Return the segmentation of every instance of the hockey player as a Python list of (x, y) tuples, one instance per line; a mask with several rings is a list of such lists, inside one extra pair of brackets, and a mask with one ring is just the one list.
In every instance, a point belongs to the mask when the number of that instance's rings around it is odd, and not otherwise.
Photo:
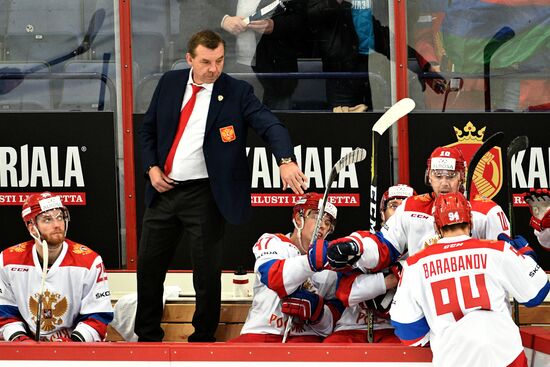
[(475, 239), (470, 237), (473, 221), (470, 205), (460, 193), (440, 194), (435, 200), (434, 208), (435, 228), (442, 238), (435, 244), (408, 258), (403, 268), (402, 276), (390, 312), (392, 322), (400, 339), (406, 344), (415, 346), (424, 345), (429, 341), (433, 354), (433, 366), (444, 366), (528, 366), (519, 331), (511, 318), (508, 297), (508, 292), (521, 303), (528, 307), (537, 306), (544, 300), (550, 289), (550, 284), (546, 274), (529, 255), (533, 253), (524, 239), (522, 246), (517, 239), (509, 242)]
[(380, 213), (381, 217), (382, 225), (394, 214), (396, 209), (400, 206), (405, 199), (409, 197), (417, 194), (415, 190), (411, 187), (407, 185), (403, 184), (400, 184), (389, 187), (384, 193), (380, 202)]
[[(333, 300), (336, 284), (337, 273), (330, 271), (314, 272), (315, 260), (315, 246), (308, 254), (308, 248), (311, 242), (317, 239), (311, 239), (319, 211), (319, 205), (322, 195), (315, 193), (307, 193), (298, 200), (293, 210), (292, 221), (294, 225), (293, 233), (285, 234), (263, 234), (252, 248), (256, 258), (255, 267), (256, 275), (252, 305), (240, 336), (230, 342), (266, 342), (281, 343), (289, 316), (293, 316), (293, 324), (287, 342), (319, 342), (330, 333), (343, 308), (340, 302)], [(334, 229), (338, 209), (331, 203), (327, 202), (319, 231), (317, 240), (322, 242)]]
[[(336, 294), (338, 299), (342, 301), (346, 307), (335, 327), (334, 332), (322, 342), (327, 343), (364, 343), (369, 341), (369, 314), (374, 312), (371, 338), (374, 343), (401, 343), (394, 333), (394, 329), (390, 324), (387, 312), (397, 285), (397, 278), (395, 274), (391, 273), (385, 276), (382, 272), (374, 274), (363, 274), (359, 272), (353, 272), (344, 275), (339, 282)], [(402, 184), (392, 186), (384, 193), (380, 202), (380, 212), (382, 224), (392, 216), (397, 208), (406, 198), (416, 194), (412, 187)], [(380, 295), (377, 299), (375, 295)]]
[[(106, 272), (101, 257), (86, 246), (66, 239), (66, 235), (70, 218), (68, 210), (61, 202), (61, 198), (48, 192), (30, 195), (22, 207), (22, 217), (30, 234), (34, 239), (8, 248), (0, 254), (0, 340), (10, 341), (31, 342), (36, 338), (37, 320), (40, 319), (39, 336), (40, 341), (60, 341), (91, 342), (104, 340), (107, 327), (113, 316)], [(47, 273), (43, 274), (43, 258), (50, 260), (47, 264)], [(45, 276), (45, 285), (42, 289), (42, 276)], [(42, 311), (38, 317), (38, 310)]]
[(534, 233), (542, 247), (550, 251), (550, 190), (543, 188), (539, 189), (531, 189), (529, 193), (525, 196), (525, 200), (529, 206), (532, 216), (530, 222), (531, 227), (534, 229)]
[[(338, 267), (350, 257), (360, 269), (382, 269), (394, 262), (405, 253), (412, 255), (424, 248), (437, 241), (437, 235), (434, 230), (432, 211), (434, 201), (440, 194), (462, 192), (465, 178), (466, 163), (460, 150), (453, 147), (438, 147), (432, 153), (427, 162), (427, 167), (425, 175), (426, 183), (432, 187), (433, 192), (421, 195), (415, 195), (405, 200), (403, 204), (397, 208), (394, 215), (385, 223), (379, 235), (375, 236), (371, 235), (367, 232), (356, 232), (347, 237), (332, 241), (328, 251), (328, 255), (332, 262), (331, 267)], [(509, 222), (501, 207), (491, 200), (478, 196), (471, 200), (473, 222), (472, 227), (472, 237), (477, 238), (497, 239), (498, 235), (502, 233), (509, 235)]]

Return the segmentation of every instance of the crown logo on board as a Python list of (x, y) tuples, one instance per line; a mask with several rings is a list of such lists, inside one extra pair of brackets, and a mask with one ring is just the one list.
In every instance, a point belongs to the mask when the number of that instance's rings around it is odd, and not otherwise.
[(486, 127), (484, 127), (478, 130), (470, 120), (466, 125), (463, 130), (461, 130), (453, 126), (457, 139), (460, 142), (469, 143), (473, 143), (482, 142), (485, 133)]

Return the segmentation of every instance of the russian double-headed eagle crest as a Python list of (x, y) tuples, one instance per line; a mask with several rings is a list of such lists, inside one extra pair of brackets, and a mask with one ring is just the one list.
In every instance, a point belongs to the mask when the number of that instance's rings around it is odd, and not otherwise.
[[(46, 289), (42, 298), (42, 314), (40, 326), (41, 330), (48, 332), (54, 330), (56, 326), (61, 325), (63, 322), (62, 316), (68, 311), (68, 303), (66, 297), (61, 298), (61, 295), (57, 293), (53, 293)], [(36, 323), (38, 311), (38, 304), (39, 294), (37, 293), (33, 296), (29, 296), (29, 308), (32, 315), (33, 315), (32, 320)]]

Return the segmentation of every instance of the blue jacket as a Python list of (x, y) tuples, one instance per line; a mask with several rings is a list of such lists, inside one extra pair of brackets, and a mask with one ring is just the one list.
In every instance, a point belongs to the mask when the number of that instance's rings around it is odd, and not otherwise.
[[(283, 157), (294, 157), (292, 143), (288, 131), (278, 118), (259, 101), (253, 93), (253, 88), (247, 83), (222, 73), (214, 85), (208, 113), (203, 148), (209, 180), (214, 197), (220, 211), (227, 221), (233, 224), (241, 224), (248, 219), (250, 212), (250, 175), (246, 152), (248, 127), (252, 128), (270, 147), (277, 160)], [(177, 130), (181, 105), (190, 69), (169, 71), (162, 76), (153, 95), (150, 106), (144, 117), (142, 127), (139, 132), (144, 170), (153, 165), (163, 167)], [(148, 207), (152, 206), (158, 194), (147, 178), (145, 193), (145, 202)], [(235, 140), (224, 142), (221, 129), (231, 127), (235, 134)]]

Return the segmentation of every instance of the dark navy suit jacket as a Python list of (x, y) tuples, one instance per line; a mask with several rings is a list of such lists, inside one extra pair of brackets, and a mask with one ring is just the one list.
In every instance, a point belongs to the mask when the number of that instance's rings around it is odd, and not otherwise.
[[(227, 221), (233, 224), (240, 224), (248, 219), (250, 212), (250, 174), (246, 154), (247, 131), (250, 126), (270, 147), (277, 160), (283, 157), (294, 157), (292, 143), (287, 129), (272, 112), (267, 109), (253, 94), (253, 89), (248, 83), (233, 78), (223, 72), (214, 85), (208, 113), (203, 146), (203, 150), (210, 183), (214, 197), (220, 211)], [(177, 130), (181, 106), (190, 69), (167, 72), (161, 77), (144, 118), (142, 127), (139, 132), (143, 159), (144, 170), (153, 165), (163, 167)], [(145, 204), (150, 208), (158, 194), (146, 176)], [(231, 135), (224, 140), (221, 135), (225, 132)], [(231, 130), (235, 135), (232, 141)]]

